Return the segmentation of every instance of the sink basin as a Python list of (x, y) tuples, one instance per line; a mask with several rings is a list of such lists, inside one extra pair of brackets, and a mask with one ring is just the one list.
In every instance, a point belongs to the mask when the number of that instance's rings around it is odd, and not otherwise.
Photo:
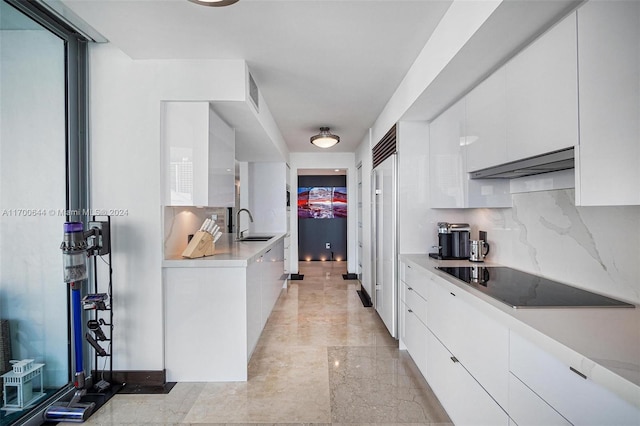
[(238, 241), (243, 242), (264, 242), (269, 240), (274, 237), (272, 236), (247, 236), (238, 240)]

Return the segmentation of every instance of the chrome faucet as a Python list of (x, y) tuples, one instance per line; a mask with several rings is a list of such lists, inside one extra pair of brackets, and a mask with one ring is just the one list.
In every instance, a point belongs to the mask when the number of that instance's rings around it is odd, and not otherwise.
[(240, 224), (239, 217), (241, 212), (243, 211), (247, 212), (249, 216), (250, 222), (253, 222), (253, 218), (251, 213), (248, 209), (244, 208), (237, 210), (236, 225), (236, 240), (240, 240), (241, 239), (243, 235), (242, 234), (247, 230), (240, 231)]

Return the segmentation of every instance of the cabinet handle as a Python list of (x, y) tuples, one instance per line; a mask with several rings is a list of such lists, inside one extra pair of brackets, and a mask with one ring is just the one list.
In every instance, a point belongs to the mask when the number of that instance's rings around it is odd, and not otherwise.
[(455, 296), (457, 295), (452, 292), (449, 293), (453, 296)]
[(455, 356), (451, 356), (453, 357), (450, 357), (451, 361), (455, 363), (458, 363), (459, 361)]
[(409, 265), (407, 265), (407, 268), (411, 269), (411, 266)]
[(410, 287), (408, 287), (408, 290), (410, 291), (414, 290)]
[(408, 309), (408, 312), (410, 313), (414, 312), (410, 309)]
[(269, 253), (272, 249), (270, 249), (266, 251), (265, 254)]
[(575, 373), (584, 379), (587, 379), (587, 376), (577, 370), (572, 367), (569, 367), (571, 371)]

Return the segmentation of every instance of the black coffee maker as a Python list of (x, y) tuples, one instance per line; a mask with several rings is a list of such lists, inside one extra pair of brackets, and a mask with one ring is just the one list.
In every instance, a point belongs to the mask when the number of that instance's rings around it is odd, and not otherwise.
[(446, 260), (461, 259), (468, 259), (470, 255), (470, 226), (466, 223), (456, 223), (438, 222), (438, 246), (433, 246), (439, 251), (436, 253), (430, 253), (429, 256), (434, 258)]

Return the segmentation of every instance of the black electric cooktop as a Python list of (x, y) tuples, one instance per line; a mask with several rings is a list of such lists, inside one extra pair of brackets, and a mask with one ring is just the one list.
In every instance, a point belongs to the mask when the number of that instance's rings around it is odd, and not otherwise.
[(560, 283), (535, 275), (505, 267), (467, 266), (469, 267), (438, 267), (438, 269), (449, 274), (488, 295), (514, 308), (569, 308), (580, 307), (584, 308), (597, 307), (619, 307), (634, 308), (634, 305)]

